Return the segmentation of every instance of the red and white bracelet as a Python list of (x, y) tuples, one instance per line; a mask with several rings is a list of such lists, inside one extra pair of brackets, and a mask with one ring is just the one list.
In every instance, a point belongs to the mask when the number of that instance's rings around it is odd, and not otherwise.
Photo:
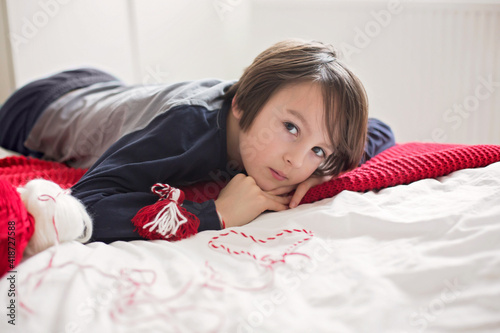
[(221, 224), (221, 228), (224, 229), (226, 228), (225, 222), (222, 217), (220, 213), (216, 210), (217, 213)]

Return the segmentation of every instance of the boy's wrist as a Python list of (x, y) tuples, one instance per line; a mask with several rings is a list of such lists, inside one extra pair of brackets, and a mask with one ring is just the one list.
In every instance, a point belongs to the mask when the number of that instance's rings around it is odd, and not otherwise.
[(221, 227), (221, 229), (225, 229), (226, 227), (225, 222), (222, 216), (219, 211), (216, 210), (218, 216), (220, 221)]

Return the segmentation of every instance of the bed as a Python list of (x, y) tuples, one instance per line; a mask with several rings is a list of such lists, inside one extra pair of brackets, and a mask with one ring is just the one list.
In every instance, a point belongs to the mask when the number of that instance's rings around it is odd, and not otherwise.
[(462, 168), (442, 176), (431, 177), (368, 191), (343, 190), (330, 197), (303, 204), (290, 211), (265, 213), (246, 226), (218, 231), (207, 231), (177, 242), (145, 241), (82, 244), (75, 242), (61, 244), (22, 261), (16, 269), (16, 303), (15, 326), (9, 324), (8, 310), (10, 281), (5, 275), (0, 282), (0, 295), (3, 311), (0, 332), (395, 332), (500, 332), (500, 162), (493, 162), (481, 167)]

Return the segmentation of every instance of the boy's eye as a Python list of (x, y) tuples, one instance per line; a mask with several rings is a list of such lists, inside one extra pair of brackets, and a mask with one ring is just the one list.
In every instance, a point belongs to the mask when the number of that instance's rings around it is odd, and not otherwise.
[(284, 125), (285, 127), (291, 134), (296, 135), (298, 132), (298, 130), (296, 126), (292, 123), (288, 122), (284, 122)]
[(319, 157), (324, 157), (326, 156), (325, 152), (322, 148), (318, 147), (314, 147), (313, 149), (312, 147), (313, 152)]

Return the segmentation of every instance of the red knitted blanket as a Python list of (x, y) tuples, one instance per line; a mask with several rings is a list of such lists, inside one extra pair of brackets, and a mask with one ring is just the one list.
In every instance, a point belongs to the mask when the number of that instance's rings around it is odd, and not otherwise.
[(40, 178), (50, 180), (58, 184), (63, 188), (68, 188), (75, 184), (83, 175), (87, 171), (84, 169), (76, 169), (68, 167), (62, 163), (52, 162), (42, 160), (33, 158), (29, 158), (22, 156), (13, 156), (0, 159), (0, 177), (6, 180), (14, 186), (17, 187), (24, 185), (30, 180)]
[(407, 143), (397, 145), (381, 153), (359, 167), (329, 182), (316, 186), (307, 193), (301, 203), (311, 203), (320, 199), (332, 197), (344, 190), (362, 192), (381, 189), (396, 185), (407, 184), (422, 179), (440, 177), (461, 169), (483, 167), (500, 160), (500, 145), (468, 145), (421, 143)]
[[(407, 184), (425, 178), (434, 178), (446, 175), (459, 169), (483, 167), (500, 160), (500, 145), (470, 145), (419, 143), (406, 143), (397, 145), (376, 156), (361, 166), (337, 178), (313, 188), (306, 194), (301, 203), (311, 203), (321, 199), (332, 197), (344, 190), (363, 192), (403, 184)], [(20, 186), (35, 178), (42, 178), (51, 180), (59, 184), (64, 188), (70, 187), (79, 180), (84, 173), (85, 169), (73, 169), (59, 163), (43, 161), (38, 159), (22, 157), (8, 157), (0, 160), (0, 177), (5, 179), (15, 186)], [(187, 200), (200, 202), (217, 197), (222, 185), (214, 182), (205, 182), (183, 189)]]

